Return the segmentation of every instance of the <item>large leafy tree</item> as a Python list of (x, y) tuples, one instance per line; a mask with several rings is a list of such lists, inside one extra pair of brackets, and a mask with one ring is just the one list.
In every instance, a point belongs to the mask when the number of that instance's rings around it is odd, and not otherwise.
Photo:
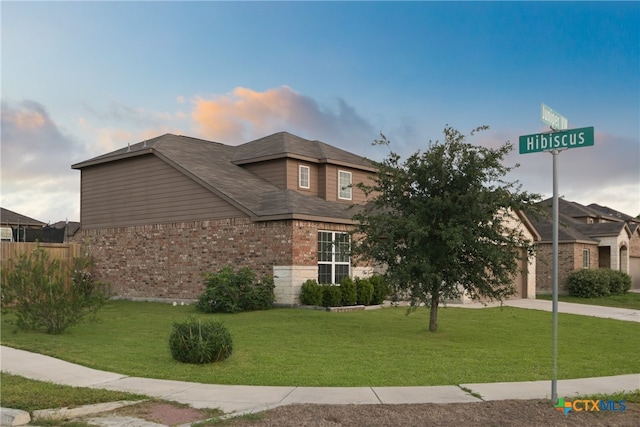
[[(425, 152), (415, 152), (404, 161), (393, 150), (382, 162), (374, 162), (379, 171), (371, 182), (358, 185), (369, 197), (370, 201), (362, 211), (354, 215), (357, 225), (354, 231), (353, 254), (384, 266), (387, 278), (395, 290), (409, 297), (412, 309), (423, 303), (430, 308), (429, 331), (437, 331), (438, 304), (459, 297), (464, 290), (473, 299), (485, 298), (501, 300), (515, 293), (514, 279), (524, 252), (531, 250), (531, 245), (519, 228), (514, 226), (515, 214), (539, 200), (539, 196), (522, 191), (518, 182), (505, 182), (505, 175), (514, 168), (503, 165), (504, 158), (512, 149), (512, 144), (507, 143), (496, 149), (472, 145), (466, 139), (486, 127), (477, 128), (466, 136), (449, 126), (444, 131), (444, 142), (430, 142)], [(390, 145), (389, 140), (383, 135), (374, 144)]]

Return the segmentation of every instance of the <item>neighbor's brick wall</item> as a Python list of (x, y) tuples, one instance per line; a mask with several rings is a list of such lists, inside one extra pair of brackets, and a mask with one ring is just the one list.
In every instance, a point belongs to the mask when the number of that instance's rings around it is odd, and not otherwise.
[[(558, 248), (558, 288), (559, 294), (566, 294), (565, 286), (569, 275), (575, 270), (583, 268), (583, 249), (590, 249), (590, 259), (589, 268), (593, 269), (598, 268), (598, 246), (595, 244), (571, 243), (559, 243)], [(539, 294), (552, 294), (552, 274), (553, 270), (552, 249), (552, 244), (548, 243), (540, 243), (536, 245), (536, 292)]]
[[(101, 280), (110, 283), (116, 295), (127, 298), (146, 298), (193, 299), (198, 297), (204, 289), (204, 274), (215, 272), (228, 265), (238, 268), (247, 266), (257, 271), (258, 275), (273, 274), (273, 265), (292, 265), (292, 221), (253, 222), (245, 218), (232, 219), (199, 221), (91, 230), (83, 230), (75, 235), (74, 240), (83, 244), (85, 250), (90, 251), (95, 256), (97, 277)], [(304, 258), (300, 252), (298, 258)]]

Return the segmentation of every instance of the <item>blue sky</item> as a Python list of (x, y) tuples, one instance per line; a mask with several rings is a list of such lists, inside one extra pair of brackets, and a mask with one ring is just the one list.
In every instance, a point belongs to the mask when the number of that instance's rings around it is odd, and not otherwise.
[(2, 206), (43, 221), (79, 220), (80, 173), (69, 165), (169, 131), (235, 145), (283, 130), (380, 160), (385, 150), (370, 144), (382, 131), (392, 142), (392, 148), (405, 156), (441, 138), (446, 124), (466, 133), (480, 124), (491, 127), (469, 141), (495, 147), (509, 140), (516, 148), (506, 162), (522, 164), (509, 178), (519, 180), (525, 190), (551, 196), (552, 158), (548, 153), (517, 154), (518, 136), (547, 130), (540, 120), (540, 103), (545, 103), (568, 118), (570, 128), (595, 126), (596, 146), (565, 151), (559, 155), (559, 194), (582, 204), (599, 203), (635, 216), (640, 213), (640, 2), (76, 2), (1, 2)]

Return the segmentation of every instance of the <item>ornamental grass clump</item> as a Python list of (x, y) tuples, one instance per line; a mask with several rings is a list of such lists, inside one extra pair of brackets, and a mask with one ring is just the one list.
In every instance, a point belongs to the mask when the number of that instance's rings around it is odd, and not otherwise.
[(96, 280), (93, 273), (94, 261), (90, 255), (75, 258), (69, 263), (56, 259), (51, 259), (47, 251), (38, 245), (33, 251), (20, 254), (15, 260), (8, 260), (7, 265), (2, 267), (1, 305), (4, 313), (10, 313), (15, 316), (15, 324), (21, 330), (44, 330), (50, 334), (60, 334), (68, 328), (93, 315), (107, 302), (110, 293), (109, 286)]
[(183, 322), (174, 322), (172, 331), (169, 338), (169, 345), (172, 356), (175, 360), (183, 363), (200, 364), (212, 363), (224, 360), (230, 356), (233, 350), (232, 336), (222, 322), (212, 321), (208, 321), (204, 322), (192, 316)]

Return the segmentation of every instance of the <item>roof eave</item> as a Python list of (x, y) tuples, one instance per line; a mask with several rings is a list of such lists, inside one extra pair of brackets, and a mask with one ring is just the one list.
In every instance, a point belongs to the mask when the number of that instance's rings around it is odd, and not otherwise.
[(357, 222), (352, 219), (348, 218), (338, 218), (334, 217), (310, 215), (306, 214), (287, 213), (283, 214), (268, 215), (258, 216), (254, 216), (250, 219), (255, 222), (261, 222), (283, 220), (300, 220), (316, 222), (321, 222), (330, 223), (351, 225), (355, 225)]
[(88, 167), (125, 159), (130, 158), (136, 157), (141, 155), (152, 154), (154, 153), (154, 149), (150, 147), (146, 148), (140, 149), (133, 151), (127, 151), (127, 152), (110, 156), (92, 159), (71, 165), (71, 168), (79, 170)]

